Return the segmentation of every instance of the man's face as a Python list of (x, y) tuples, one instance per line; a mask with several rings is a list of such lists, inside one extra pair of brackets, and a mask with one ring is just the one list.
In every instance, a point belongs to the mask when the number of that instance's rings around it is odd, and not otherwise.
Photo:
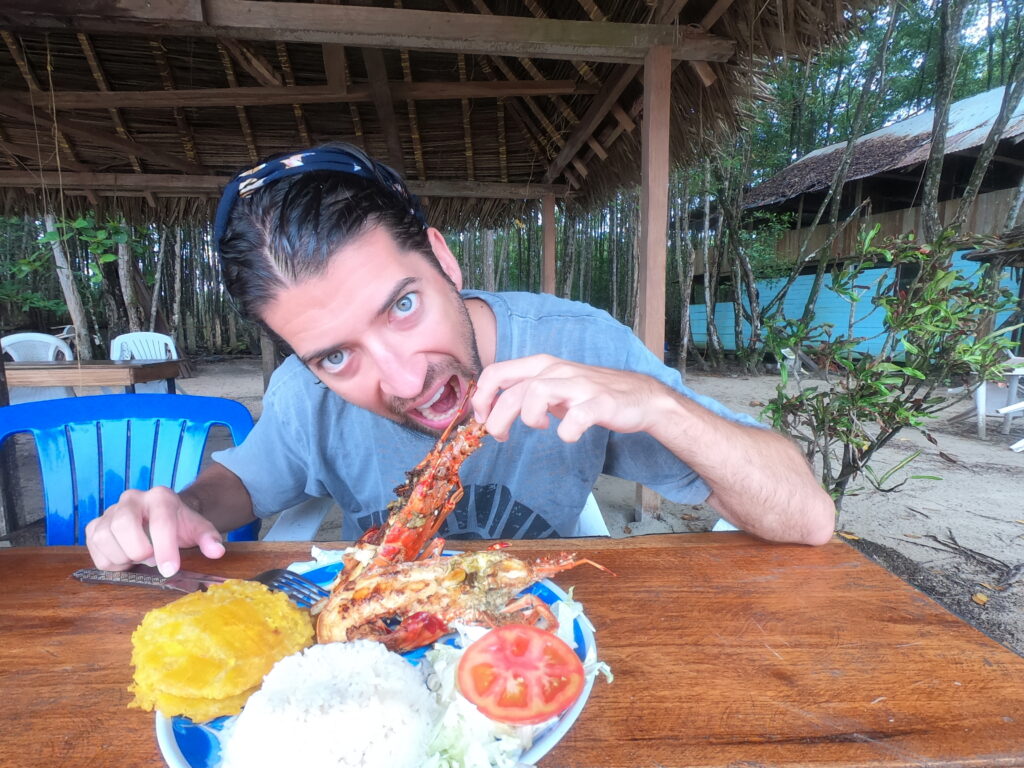
[(401, 250), (388, 232), (377, 226), (339, 249), (323, 274), (286, 287), (264, 308), (262, 318), (326, 386), (350, 403), (417, 430), (436, 435), (443, 431), (458, 412), (470, 382), (478, 378), (481, 368), (471, 321), (457, 289), (461, 288), (461, 272), (438, 231), (430, 230), (430, 241), (449, 282), (423, 254)]

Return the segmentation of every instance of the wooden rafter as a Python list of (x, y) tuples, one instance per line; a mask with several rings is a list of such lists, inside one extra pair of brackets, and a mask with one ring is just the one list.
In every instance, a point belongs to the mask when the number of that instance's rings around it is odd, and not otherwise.
[[(425, 161), (419, 125), (418, 114), (415, 99), (406, 99), (406, 107), (414, 156), (417, 172), (417, 178), (423, 180), (427, 178), (426, 174)], [(413, 77), (410, 58), (408, 49), (401, 49), (400, 55), (404, 84), (413, 84)], [(402, 8), (402, 0), (395, 0), (395, 8)]]
[[(286, 44), (279, 41), (276, 45), (276, 49), (286, 87), (293, 89), (296, 85), (294, 72), (288, 52)], [(297, 103), (292, 103), (298, 133), (303, 146), (308, 146), (312, 144), (311, 136), (302, 106)]]
[[(461, 107), (464, 142), (464, 151), (466, 167), (466, 179), (475, 180), (474, 158), (470, 103), (466, 98), (460, 101)], [(465, 55), (457, 54), (459, 78), (461, 82), (466, 82), (466, 62)]]
[[(186, 156), (194, 163), (199, 163), (199, 158), (194, 136), (190, 125), (183, 111), (175, 107), (172, 112)], [(174, 91), (176, 87), (169, 61), (161, 39), (149, 40), (152, 53), (165, 90)]]
[[(326, 86), (294, 86), (180, 89), (172, 91), (67, 91), (41, 92), (48, 105), (60, 109), (170, 108), (175, 107), (252, 106), (329, 103), (356, 103), (373, 101), (369, 86), (346, 86), (342, 90), (332, 83)], [(390, 86), (394, 99), (424, 101), (465, 99), (485, 99), (527, 96), (594, 94), (598, 89), (569, 80), (529, 81), (499, 81), (490, 82), (477, 81), (457, 82), (392, 82)], [(26, 99), (29, 95), (24, 91), (0, 90), (0, 99)], [(339, 61), (334, 54), (337, 46), (332, 49), (331, 61)], [(340, 74), (345, 82), (345, 69)]]
[[(30, 91), (38, 95), (44, 93), (17, 39), (7, 30), (0, 31), (9, 51)], [(79, 160), (73, 147), (59, 124), (55, 121), (48, 124), (53, 130), (56, 145), (58, 150), (57, 154), (58, 162), (60, 162), (60, 150), (64, 150), (65, 162), (69, 167), (85, 168), (84, 164)], [(96, 200), (91, 191), (87, 191), (87, 196), (91, 203), (96, 204)]]
[(505, 120), (505, 101), (502, 97), (497, 100), (497, 130), (500, 179), (503, 183), (508, 181), (508, 159), (507, 142)]
[[(185, 161), (175, 156), (130, 139), (124, 139), (90, 125), (63, 118), (60, 122), (60, 131), (71, 136), (79, 136), (96, 144), (125, 152), (186, 173), (205, 173), (206, 169), (202, 165)], [(35, 108), (21, 102), (0, 100), (0, 113), (17, 118), (27, 123), (52, 128), (55, 122), (53, 118), (45, 109), (45, 105), (39, 105)]]
[[(566, 120), (569, 126), (574, 126), (579, 123), (579, 119), (569, 105), (561, 98), (553, 96), (552, 101)], [(544, 77), (530, 59), (520, 58), (520, 62), (535, 81), (544, 81)], [(608, 156), (603, 146), (592, 136), (587, 140), (592, 152), (602, 160), (606, 160)], [(523, 0), (526, 6), (536, 18), (547, 18), (547, 14), (535, 0)], [(582, 75), (594, 82), (600, 82), (585, 62), (573, 61), (573, 64)]]
[[(90, 38), (86, 34), (78, 33), (77, 38), (88, 63), (95, 82), (99, 91), (107, 93), (111, 90), (107, 79)], [(118, 135), (125, 140), (130, 138), (122, 116), (117, 108), (108, 108), (111, 119)], [(130, 155), (129, 160), (135, 172), (142, 172), (143, 168), (138, 158)]]
[[(23, 144), (12, 142), (0, 135), (0, 148), (10, 156), (19, 157), (37, 162), (40, 166), (48, 165), (48, 158), (56, 159), (56, 150), (49, 151), (49, 158), (41, 155), (43, 149), (39, 146)], [(74, 171), (87, 172), (92, 170), (87, 164), (65, 159), (60, 165)], [(15, 167), (22, 167), (21, 163), (14, 162)]]
[[(417, 108), (414, 100), (410, 99), (406, 101), (406, 106), (410, 129), (410, 134), (417, 171), (417, 178), (423, 180), (427, 179), (423, 148), (419, 125)], [(409, 52), (403, 49), (400, 54), (404, 79), (407, 84), (412, 82), (412, 73)]]
[[(599, 127), (604, 118), (617, 104), (618, 98), (641, 69), (640, 65), (621, 65), (615, 75), (607, 81), (603, 90), (594, 100), (585, 116), (545, 174), (545, 182), (553, 182)], [(669, 0), (656, 10), (655, 22), (659, 25), (674, 22), (686, 0)], [(705, 30), (715, 23), (734, 0), (717, 0), (714, 6), (705, 14), (699, 26)], [(703, 66), (696, 68), (697, 74), (706, 86), (714, 82), (715, 75), (705, 60), (699, 60)], [(610, 138), (602, 142), (606, 148), (622, 131), (621, 127), (609, 134)]]
[[(59, 183), (70, 193), (90, 188), (105, 194), (123, 195), (138, 194), (146, 190), (158, 193), (218, 196), (231, 177), (216, 175), (105, 173), (72, 173), (17, 171), (0, 171), (0, 187), (37, 187), (41, 184), (52, 185)], [(408, 186), (413, 193), (421, 196), (502, 199), (539, 199), (546, 195), (565, 196), (568, 190), (567, 186), (523, 183), (503, 183), (433, 180), (423, 181), (409, 179)]]
[[(323, 55), (325, 63), (325, 71), (329, 83), (328, 87), (337, 95), (350, 96), (353, 92), (352, 83), (344, 47), (339, 45), (325, 45)], [(356, 101), (349, 101), (349, 109), (355, 141), (359, 144), (364, 144), (364, 134), (360, 112)], [(366, 101), (372, 101), (372, 94), (369, 87), (365, 87)]]
[[(564, 145), (562, 134), (551, 122), (544, 110), (531, 98), (527, 97), (522, 100), (533, 114), (546, 133), (549, 141), (554, 143), (559, 149)], [(504, 61), (499, 56), (492, 56), (491, 59), (495, 65), (509, 81), (519, 81), (518, 77)], [(543, 80), (543, 76), (536, 68), (530, 59), (523, 57), (518, 57), (519, 61), (536, 80)], [(493, 14), (484, 0), (472, 0), (474, 6), (482, 16), (493, 17)], [(587, 174), (587, 169), (580, 159), (574, 158), (572, 163), (584, 178)]]
[(272, 65), (264, 57), (254, 50), (250, 44), (225, 37), (217, 41), (245, 71), (249, 73), (257, 82), (266, 87), (282, 86), (282, 79), (277, 73)]
[(5, 0), (4, 16), (12, 26), (47, 29), (58, 28), (116, 33), (225, 37), (248, 40), (300, 41), (384, 48), (401, 48), (575, 60), (639, 63), (651, 46), (669, 45), (672, 57), (678, 60), (726, 61), (734, 54), (736, 42), (701, 31), (664, 24), (602, 23), (507, 16), (482, 17), (474, 15), (404, 9), (248, 0), (122, 0), (108, 4), (92, 4), (85, 15), (78, 0)]
[(382, 49), (370, 48), (362, 51), (372, 95), (380, 126), (385, 138), (389, 165), (400, 174), (404, 176), (404, 159), (392, 95), (389, 85), (386, 65)]
[[(245, 107), (236, 105), (236, 111), (243, 136), (251, 163), (256, 164), (260, 158), (251, 124)], [(238, 88), (238, 81), (234, 68), (233, 61), (226, 48), (218, 41), (217, 48), (229, 87)]]

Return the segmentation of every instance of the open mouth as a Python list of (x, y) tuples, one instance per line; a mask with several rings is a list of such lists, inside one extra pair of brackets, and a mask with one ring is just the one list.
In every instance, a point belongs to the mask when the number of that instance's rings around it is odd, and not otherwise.
[(425, 427), (432, 430), (443, 430), (450, 424), (457, 414), (463, 399), (463, 389), (458, 376), (452, 376), (447, 381), (440, 385), (428, 399), (418, 406), (407, 410), (406, 414)]

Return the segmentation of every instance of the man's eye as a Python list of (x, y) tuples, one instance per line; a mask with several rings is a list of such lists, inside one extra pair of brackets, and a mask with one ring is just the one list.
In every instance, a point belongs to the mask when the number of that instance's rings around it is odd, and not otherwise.
[(419, 303), (419, 298), (417, 292), (411, 292), (404, 295), (397, 300), (394, 305), (395, 310), (398, 315), (403, 316), (408, 315), (416, 309)]
[(339, 370), (343, 367), (348, 358), (348, 353), (340, 350), (331, 353), (321, 359), (321, 366), (329, 372), (335, 372)]

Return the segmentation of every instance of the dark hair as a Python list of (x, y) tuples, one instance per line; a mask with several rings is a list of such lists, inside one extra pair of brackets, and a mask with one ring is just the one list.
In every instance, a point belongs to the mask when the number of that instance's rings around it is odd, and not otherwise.
[(401, 249), (421, 253), (441, 270), (428, 241), (425, 221), (416, 201), (398, 174), (351, 145), (335, 143), (302, 152), (275, 155), (257, 167), (238, 174), (226, 188), (218, 210), (216, 235), (226, 287), (243, 315), (259, 321), (261, 308), (290, 283), (323, 274), (340, 247), (374, 227), (384, 226)]

